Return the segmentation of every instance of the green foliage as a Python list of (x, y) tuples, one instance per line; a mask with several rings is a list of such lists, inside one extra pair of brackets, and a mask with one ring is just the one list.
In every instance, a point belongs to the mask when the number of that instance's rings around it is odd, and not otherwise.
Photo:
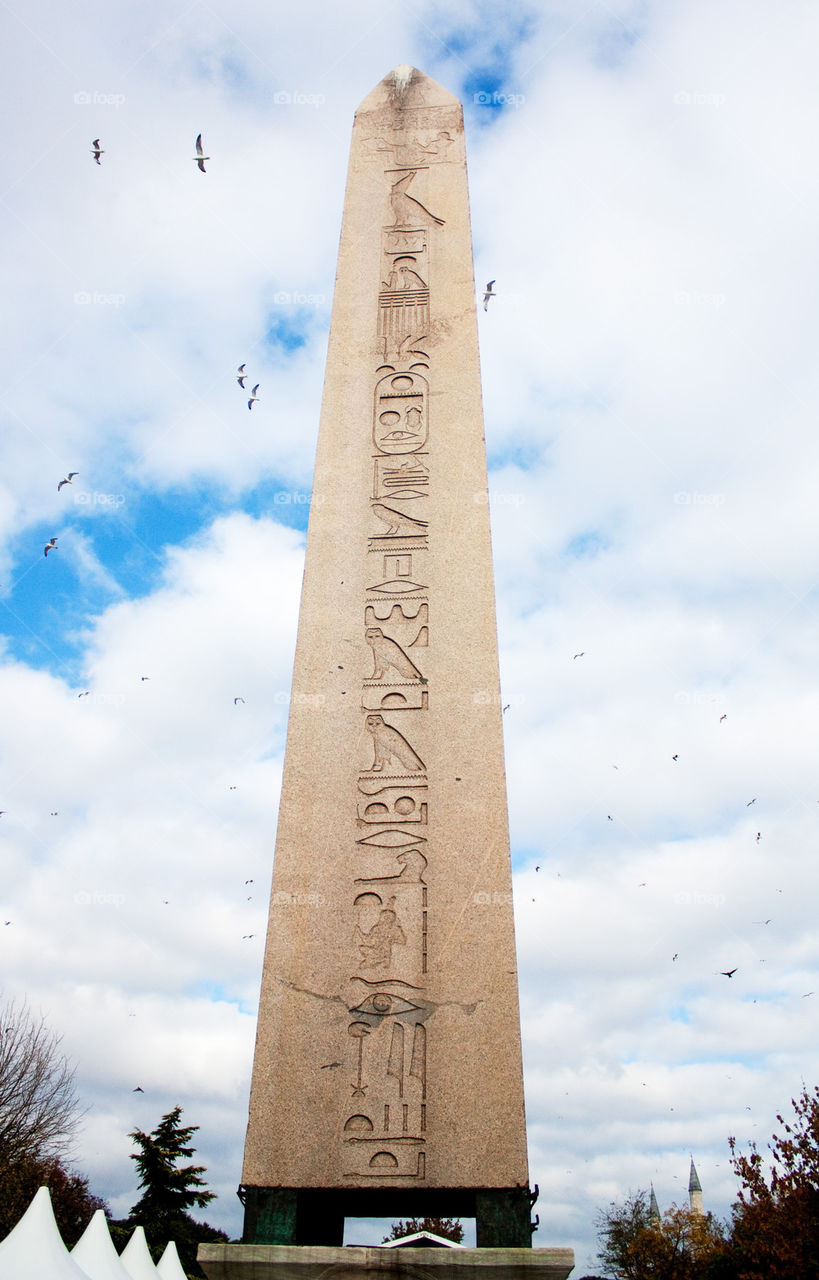
[(49, 1188), (53, 1210), (62, 1239), (68, 1248), (72, 1248), (82, 1234), (95, 1211), (100, 1207), (108, 1214), (107, 1206), (103, 1200), (91, 1194), (85, 1177), (69, 1168), (55, 1156), (47, 1159), (20, 1158), (4, 1165), (0, 1170), (0, 1239), (4, 1238), (25, 1213), (38, 1189), (43, 1185)]
[(131, 1210), (128, 1220), (116, 1224), (113, 1234), (118, 1238), (137, 1225), (142, 1225), (153, 1257), (157, 1260), (169, 1239), (175, 1241), (182, 1266), (189, 1275), (204, 1275), (195, 1260), (199, 1242), (227, 1240), (225, 1233), (204, 1223), (198, 1223), (189, 1216), (188, 1210), (194, 1207), (203, 1207), (215, 1198), (214, 1193), (206, 1190), (203, 1177), (205, 1166), (179, 1163), (195, 1154), (189, 1140), (199, 1126), (183, 1126), (180, 1121), (182, 1108), (177, 1106), (161, 1118), (159, 1125), (150, 1135), (136, 1129), (130, 1135), (140, 1150), (129, 1157), (137, 1163), (143, 1195)]
[(461, 1222), (457, 1219), (434, 1217), (426, 1217), (422, 1219), (411, 1219), (394, 1223), (388, 1236), (384, 1237), (383, 1244), (413, 1234), (426, 1231), (450, 1240), (456, 1243), (462, 1243), (464, 1232)]

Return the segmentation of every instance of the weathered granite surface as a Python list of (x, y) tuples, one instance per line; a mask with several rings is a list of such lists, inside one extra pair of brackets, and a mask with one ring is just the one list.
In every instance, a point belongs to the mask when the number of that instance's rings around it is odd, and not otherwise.
[[(421, 73), (405, 67), (385, 78), (363, 102), (355, 118), (331, 326), (293, 684), (243, 1174), (245, 1188), (380, 1190), (528, 1188), (517, 981), (486, 469), (462, 111), (457, 99)], [(400, 1265), (376, 1250), (377, 1268)]]

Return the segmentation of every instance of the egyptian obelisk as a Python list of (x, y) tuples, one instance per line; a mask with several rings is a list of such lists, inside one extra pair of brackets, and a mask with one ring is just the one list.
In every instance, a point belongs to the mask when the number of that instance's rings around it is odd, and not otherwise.
[(389, 74), (364, 101), (355, 117), (333, 307), (298, 634), (242, 1182), (247, 1243), (286, 1245), (341, 1245), (345, 1216), (475, 1216), (479, 1246), (530, 1248), (531, 1230), (509, 846), (475, 298), (462, 112), (454, 96), (411, 67)]

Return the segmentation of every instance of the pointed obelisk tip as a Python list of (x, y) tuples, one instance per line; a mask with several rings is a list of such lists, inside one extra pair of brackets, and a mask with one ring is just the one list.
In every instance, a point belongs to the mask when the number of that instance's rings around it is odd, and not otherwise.
[(371, 92), (359, 106), (358, 113), (390, 108), (400, 110), (409, 108), (459, 105), (458, 99), (442, 86), (415, 68), (406, 63), (394, 68)]

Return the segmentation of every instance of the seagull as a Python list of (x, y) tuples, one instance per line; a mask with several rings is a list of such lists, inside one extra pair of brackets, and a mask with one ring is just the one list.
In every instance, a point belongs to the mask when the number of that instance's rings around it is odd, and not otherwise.
[(251, 410), (253, 403), (260, 399), (256, 394), (258, 390), (260, 384), (256, 384), (252, 390), (250, 399), (248, 401), (248, 409)]
[(250, 935), (244, 935), (242, 936), (242, 940), (244, 940), (251, 939), (255, 937), (255, 933)]
[(727, 713), (724, 713), (720, 718), (720, 723), (726, 719), (727, 717)]
[(204, 156), (203, 152), (202, 137), (201, 133), (197, 136), (196, 145), (197, 156), (193, 158), (198, 165), (199, 169), (204, 173), (206, 172), (203, 161), (212, 159), (208, 156)]
[(510, 708), (511, 704), (507, 704), (502, 708), (502, 713), (504, 713)]
[(755, 797), (750, 801), (746, 803), (746, 807), (749, 807), (755, 803), (757, 798)]
[(673, 761), (677, 761), (679, 757), (678, 754), (674, 754), (672, 757), (672, 759)]
[(490, 298), (496, 296), (493, 290), (495, 279), (487, 283), (484, 298), (484, 310), (488, 310), (488, 302)]
[(234, 698), (234, 705), (236, 705), (240, 702), (244, 704), (245, 702), (244, 698), (238, 696)]
[(56, 546), (57, 538), (51, 538), (49, 542), (45, 546), (44, 550), (44, 554), (46, 558), (50, 550), (54, 549), (58, 549)]
[(756, 837), (756, 843), (760, 842), (761, 838), (761, 832), (757, 832)]
[(243, 362), (238, 368), (237, 373), (237, 382), (244, 391), (246, 377), (248, 376), (245, 371), (246, 366)]
[(254, 883), (254, 881), (251, 877), (251, 879), (248, 879), (243, 883), (247, 884)]
[(537, 865), (535, 867), (535, 872), (539, 872), (540, 867), (541, 866)]
[(67, 477), (61, 480), (58, 484), (57, 488), (59, 492), (63, 486), (72, 482), (73, 478), (79, 474), (78, 472), (69, 472)]
[(672, 962), (675, 962), (678, 958), (678, 953), (675, 953), (672, 957)]
[(82, 692), (77, 695), (78, 699), (90, 695), (90, 691), (86, 691)]
[(139, 678), (142, 682), (150, 680), (150, 677), (144, 675)]
[(720, 976), (725, 976), (730, 979), (737, 970), (736, 967), (729, 971), (720, 971)]
[(573, 660), (583, 656), (585, 651), (583, 651), (573, 655)]
[(612, 821), (613, 821), (613, 819), (611, 815), (607, 815), (607, 820)]
[(754, 921), (751, 923), (762, 925), (767, 925), (771, 922), (772, 918), (769, 918), (763, 921)]
[(92, 155), (97, 164), (100, 165), (100, 157), (104, 152), (99, 145), (100, 141), (99, 137), (92, 142)]
[(138, 1086), (136, 1088), (131, 1091), (135, 1092), (139, 1092), (144, 1093), (144, 1091), (142, 1087)]

